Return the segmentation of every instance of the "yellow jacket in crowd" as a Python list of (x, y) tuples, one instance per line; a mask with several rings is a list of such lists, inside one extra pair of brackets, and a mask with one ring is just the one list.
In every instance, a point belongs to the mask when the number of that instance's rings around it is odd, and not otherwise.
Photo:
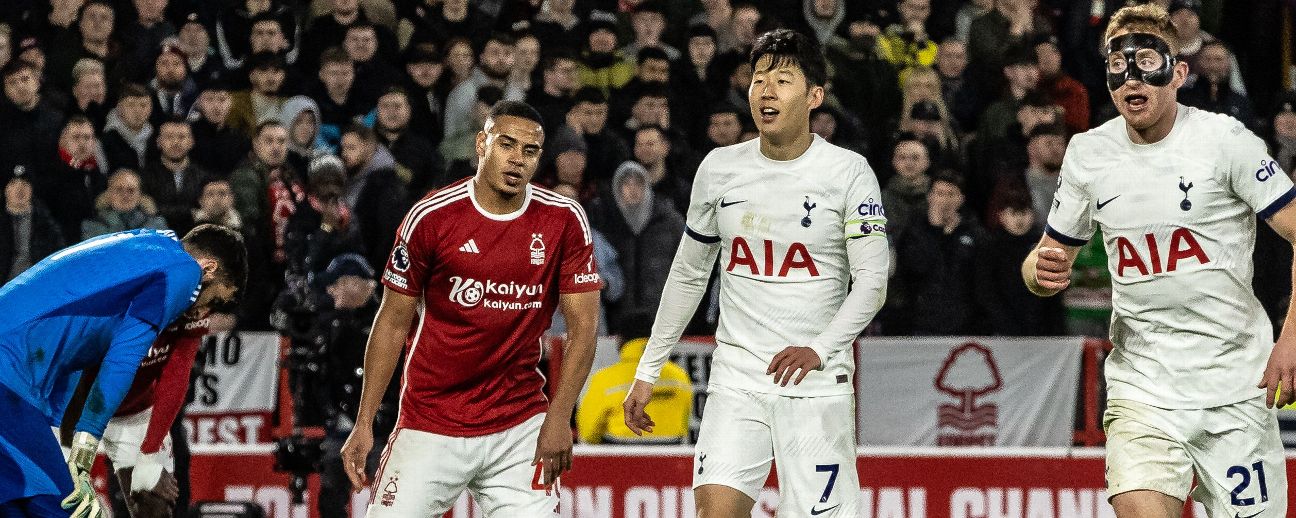
[(646, 410), (656, 425), (652, 433), (636, 436), (625, 427), (622, 403), (633, 383), (636, 368), (648, 339), (635, 339), (623, 345), (619, 362), (600, 370), (591, 376), (589, 387), (577, 410), (577, 427), (581, 440), (586, 443), (653, 444), (681, 443), (688, 436), (693, 396), (692, 383), (684, 369), (674, 362), (666, 362)]

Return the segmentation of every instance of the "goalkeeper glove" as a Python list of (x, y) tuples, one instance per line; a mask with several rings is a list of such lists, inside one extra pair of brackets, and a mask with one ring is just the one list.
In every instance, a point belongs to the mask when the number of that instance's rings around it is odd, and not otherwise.
[(63, 509), (72, 510), (71, 518), (102, 518), (103, 514), (99, 501), (90, 480), (90, 472), (94, 463), (98, 447), (98, 440), (87, 432), (77, 432), (73, 438), (73, 444), (68, 461), (68, 465), (74, 486), (73, 492), (66, 497), (60, 504)]

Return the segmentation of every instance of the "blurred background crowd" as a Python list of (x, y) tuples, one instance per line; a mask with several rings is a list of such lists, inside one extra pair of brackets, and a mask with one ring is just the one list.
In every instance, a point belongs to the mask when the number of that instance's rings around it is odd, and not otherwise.
[[(364, 345), (381, 294), (376, 281), (392, 246), (395, 229), (414, 200), (476, 172), (475, 138), (491, 105), (503, 99), (527, 101), (543, 115), (546, 140), (536, 182), (582, 202), (594, 227), (596, 259), (606, 281), (601, 332), (624, 337), (621, 363), (591, 382), (614, 385), (634, 370), (684, 225), (695, 167), (710, 150), (756, 137), (746, 96), (751, 73), (746, 54), (756, 34), (777, 27), (792, 27), (820, 41), (830, 66), (826, 101), (810, 115), (814, 134), (867, 156), (880, 181), (894, 259), (886, 306), (866, 332), (875, 335), (1106, 335), (1111, 293), (1101, 236), (1096, 236), (1079, 256), (1071, 289), (1049, 300), (1030, 296), (1020, 279), (1019, 264), (1041, 235), (1070, 136), (1115, 118), (1098, 49), (1107, 21), (1125, 0), (4, 0), (0, 5), (0, 186), (0, 281), (7, 281), (62, 247), (105, 233), (143, 227), (185, 231), (203, 222), (239, 229), (249, 246), (251, 274), (237, 324), (242, 330), (275, 330), (291, 338), (290, 370), (331, 381), (295, 392), (300, 423), (328, 422), (332, 442), (344, 438), (358, 393)], [(1289, 1), (1156, 0), (1171, 13), (1191, 72), (1179, 102), (1236, 117), (1271, 144), (1270, 152), (1287, 172), (1296, 168), (1296, 95), (1292, 91), (1293, 7)], [(1255, 291), (1276, 323), (1285, 310), (1290, 291), (1291, 248), (1265, 225), (1259, 225)], [(583, 406), (581, 436), (594, 443), (607, 435), (613, 397), (600, 408)], [(687, 332), (712, 335), (719, 308), (715, 277)], [(688, 376), (675, 365), (668, 374), (686, 426), (691, 397)], [(344, 486), (321, 495), (321, 509), (338, 507)], [(392, 426), (394, 386), (379, 425)]]
[[(745, 53), (757, 33), (785, 25), (817, 38), (831, 64), (827, 101), (812, 113), (811, 131), (868, 157), (881, 181), (896, 261), (886, 307), (869, 331), (877, 335), (1104, 335), (1110, 296), (1101, 239), (1094, 239), (1081, 256), (1072, 290), (1056, 299), (1030, 297), (1018, 279), (1017, 264), (1041, 233), (1069, 136), (1116, 117), (1106, 89), (1098, 47), (1106, 21), (1124, 0), (480, 0), (9, 0), (0, 5), (0, 75), (0, 174), (6, 210), (0, 212), (0, 278), (9, 279), (60, 247), (107, 232), (142, 227), (184, 230), (211, 221), (241, 230), (253, 251), (251, 288), (240, 311), (243, 329), (309, 330), (319, 310), (369, 305), (396, 226), (413, 201), (476, 170), (474, 140), (489, 106), (502, 99), (526, 100), (542, 113), (547, 136), (537, 181), (583, 203), (597, 232), (598, 263), (608, 276), (603, 302), (612, 335), (621, 317), (655, 310), (682, 225), (696, 164), (712, 149), (755, 137), (745, 93), (751, 73)], [(1181, 103), (1235, 116), (1270, 141), (1280, 164), (1290, 171), (1296, 151), (1296, 99), (1290, 91), (1291, 7), (1287, 2), (1162, 1), (1180, 32), (1192, 75), (1180, 93)], [(1256, 287), (1268, 310), (1279, 315), (1290, 288), (1290, 251), (1262, 224)], [(719, 311), (712, 296), (699, 310), (689, 332), (709, 335)], [(342, 275), (321, 275), (338, 258), (368, 266)]]

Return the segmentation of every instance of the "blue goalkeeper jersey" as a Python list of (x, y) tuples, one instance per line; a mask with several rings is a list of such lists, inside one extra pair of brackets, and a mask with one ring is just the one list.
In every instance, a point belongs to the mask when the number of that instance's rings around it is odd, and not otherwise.
[(57, 427), (84, 369), (98, 365), (99, 370), (75, 429), (100, 437), (129, 388), (137, 368), (158, 334), (196, 301), (202, 269), (170, 231), (134, 230), (97, 237), (54, 253), (0, 288), (0, 383), (46, 415), (49, 425)]

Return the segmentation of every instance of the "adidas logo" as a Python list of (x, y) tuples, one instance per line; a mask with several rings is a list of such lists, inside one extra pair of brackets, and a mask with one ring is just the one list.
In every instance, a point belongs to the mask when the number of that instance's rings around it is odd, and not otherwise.
[(459, 251), (467, 253), (472, 253), (476, 254), (481, 253), (477, 245), (473, 239), (469, 239), (466, 243), (459, 247)]

